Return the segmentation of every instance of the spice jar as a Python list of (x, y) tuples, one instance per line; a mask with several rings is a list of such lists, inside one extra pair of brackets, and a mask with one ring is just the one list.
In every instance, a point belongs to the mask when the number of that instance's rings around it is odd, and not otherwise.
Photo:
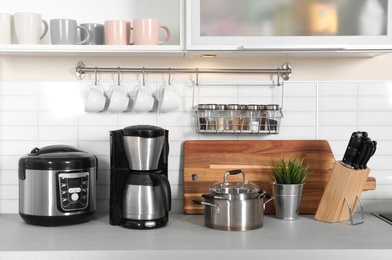
[(265, 105), (259, 105), (260, 116), (260, 120), (259, 125), (260, 123), (260, 130), (263, 131), (266, 129), (266, 123), (268, 115), (267, 114), (267, 110)]
[(280, 120), (280, 110), (279, 105), (275, 104), (268, 104), (270, 105), (266, 105), (267, 117), (267, 123), (266, 130), (273, 131), (277, 131), (278, 129), (278, 124)]
[(241, 109), (240, 116), (240, 129), (243, 130), (248, 130), (249, 128), (249, 120), (247, 108), (247, 105), (240, 105), (240, 111)]
[(216, 104), (206, 104), (206, 108), (205, 109), (207, 125), (207, 130), (216, 130), (216, 122), (218, 109), (218, 105)]
[(227, 126), (229, 130), (240, 130), (240, 122), (241, 106), (237, 104), (229, 104), (228, 106), (227, 104), (227, 109), (228, 119)]
[(221, 130), (222, 131), (226, 129), (227, 129), (227, 119), (226, 117), (227, 105), (223, 104), (218, 104), (218, 113), (216, 121), (216, 126), (217, 130)]
[(198, 122), (199, 126), (199, 130), (206, 130), (207, 128), (207, 124), (206, 113), (205, 108), (206, 110), (206, 104), (198, 104), (197, 111)]
[(248, 130), (250, 130), (253, 132), (258, 132), (259, 128), (260, 120), (260, 106), (258, 105), (248, 105), (246, 106), (247, 116), (248, 126)]

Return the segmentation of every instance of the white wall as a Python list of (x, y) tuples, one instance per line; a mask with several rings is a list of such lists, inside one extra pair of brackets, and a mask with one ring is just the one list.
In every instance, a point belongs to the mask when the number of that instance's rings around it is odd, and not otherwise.
[[(75, 57), (62, 59), (44, 58), (2, 57), (0, 61), (1, 66), (0, 97), (0, 213), (18, 213), (18, 189), (17, 166), (18, 159), (29, 152), (33, 147), (54, 144), (69, 144), (97, 155), (100, 165), (98, 187), (98, 210), (107, 212), (109, 193), (109, 138), (108, 131), (135, 124), (154, 124), (168, 129), (170, 133), (169, 179), (172, 184), (174, 211), (182, 212), (182, 141), (190, 139), (238, 139), (233, 136), (199, 135), (195, 133), (192, 109), (192, 75), (173, 75), (173, 82), (182, 97), (182, 104), (178, 111), (162, 114), (153, 112), (137, 114), (132, 112), (113, 114), (108, 112), (96, 113), (84, 113), (83, 108), (84, 99), (91, 84), (90, 75), (83, 81), (74, 79), (74, 71)], [(238, 136), (239, 139), (324, 139), (329, 141), (336, 159), (341, 160), (351, 132), (359, 130), (368, 131), (370, 136), (380, 144), (369, 165), (372, 170), (370, 175), (377, 178), (377, 190), (363, 193), (362, 198), (366, 212), (392, 212), (392, 180), (391, 167), (388, 162), (392, 155), (392, 139), (389, 134), (392, 129), (392, 80), (374, 80), (371, 75), (367, 80), (362, 80), (363, 74), (357, 75), (359, 79), (343, 80), (344, 74), (330, 75), (330, 71), (339, 71), (330, 66), (330, 70), (316, 70), (318, 75), (324, 74), (320, 80), (313, 79), (313, 74), (307, 74), (302, 69), (311, 68), (311, 64), (305, 64), (300, 60), (293, 60), (299, 67), (293, 66), (293, 79), (285, 84), (283, 117), (280, 135), (254, 136)], [(254, 87), (229, 86), (225, 87), (202, 86), (198, 88), (196, 102), (234, 100), (244, 103), (253, 103), (259, 98), (263, 102), (270, 98), (274, 102), (280, 102), (279, 96), (267, 96), (260, 92), (256, 97)], [(191, 66), (207, 66), (194, 60), (158, 59), (104, 59), (87, 59), (90, 66), (100, 66), (109, 64), (114, 67), (131, 65), (160, 67)], [(284, 63), (268, 61), (256, 66), (256, 59), (228, 60), (231, 62), (215, 61), (210, 62), (208, 67), (259, 67), (263, 68), (278, 67)], [(167, 80), (167, 75), (149, 75), (148, 83), (155, 93)], [(123, 82), (132, 96), (140, 80), (140, 75), (126, 75)], [(254, 77), (221, 75), (213, 77), (213, 80), (234, 82), (250, 80), (255, 81)], [(108, 93), (117, 75), (104, 74), (101, 81)], [(375, 61), (361, 59), (358, 63), (371, 63)], [(306, 80), (294, 80), (295, 77), (310, 78)], [(269, 83), (263, 75), (261, 81)], [(362, 66), (351, 61), (352, 66)], [(383, 78), (390, 75), (383, 73)], [(377, 67), (380, 71), (385, 68)]]

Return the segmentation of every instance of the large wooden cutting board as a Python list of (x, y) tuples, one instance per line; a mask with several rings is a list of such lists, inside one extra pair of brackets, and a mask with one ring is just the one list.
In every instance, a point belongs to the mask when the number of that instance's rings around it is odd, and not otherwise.
[[(283, 157), (288, 158), (291, 156), (296, 156), (304, 158), (304, 163), (310, 166), (312, 172), (307, 182), (304, 186), (303, 194), (300, 211), (301, 214), (314, 214), (318, 206), (334, 165), (335, 160), (328, 142), (323, 140), (235, 140), (231, 141), (225, 140), (190, 140), (184, 142), (184, 212), (187, 214), (203, 214), (203, 206), (195, 205), (192, 201), (193, 198), (201, 199), (201, 194), (205, 193), (209, 193), (209, 186), (213, 183), (223, 181), (223, 176), (227, 171), (237, 169), (242, 169), (246, 174), (248, 180), (259, 185), (261, 189), (266, 190), (270, 195), (272, 191), (270, 174), (272, 173), (271, 162)], [(265, 214), (274, 214), (275, 211), (273, 203), (266, 203)], [(242, 181), (242, 175), (236, 176), (229, 176), (228, 181)]]

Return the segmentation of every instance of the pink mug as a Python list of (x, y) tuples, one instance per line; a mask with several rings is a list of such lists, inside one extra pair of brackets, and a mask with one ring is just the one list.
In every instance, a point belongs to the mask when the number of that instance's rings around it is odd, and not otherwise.
[[(163, 25), (160, 25), (159, 20), (155, 19), (135, 19), (133, 23), (132, 31), (133, 29), (133, 38), (134, 42), (130, 44), (141, 45), (156, 45), (165, 43), (169, 40), (171, 35), (170, 31), (168, 27)], [(164, 41), (159, 41), (159, 31), (160, 27), (166, 31), (166, 37)]]
[(130, 32), (131, 28), (130, 26), (130, 22), (122, 20), (109, 20), (104, 22), (104, 26), (105, 42), (106, 45), (129, 45), (130, 43)]

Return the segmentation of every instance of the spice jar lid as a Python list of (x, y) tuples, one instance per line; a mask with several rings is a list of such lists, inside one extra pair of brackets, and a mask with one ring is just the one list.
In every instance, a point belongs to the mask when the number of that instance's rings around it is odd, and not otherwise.
[(237, 104), (228, 104), (227, 107), (228, 110), (240, 110), (241, 109), (241, 105)]
[(269, 110), (279, 110), (279, 105), (277, 104), (268, 104), (267, 106), (266, 104), (266, 109)]
[(246, 110), (259, 110), (260, 109), (259, 105), (255, 105), (251, 104), (246, 106)]
[(227, 105), (225, 104), (218, 104), (218, 110), (227, 110)]
[(198, 104), (197, 109), (198, 110), (205, 110), (206, 108), (206, 104)]
[(206, 104), (206, 108), (204, 109), (209, 110), (217, 110), (218, 109), (218, 105), (216, 104)]

